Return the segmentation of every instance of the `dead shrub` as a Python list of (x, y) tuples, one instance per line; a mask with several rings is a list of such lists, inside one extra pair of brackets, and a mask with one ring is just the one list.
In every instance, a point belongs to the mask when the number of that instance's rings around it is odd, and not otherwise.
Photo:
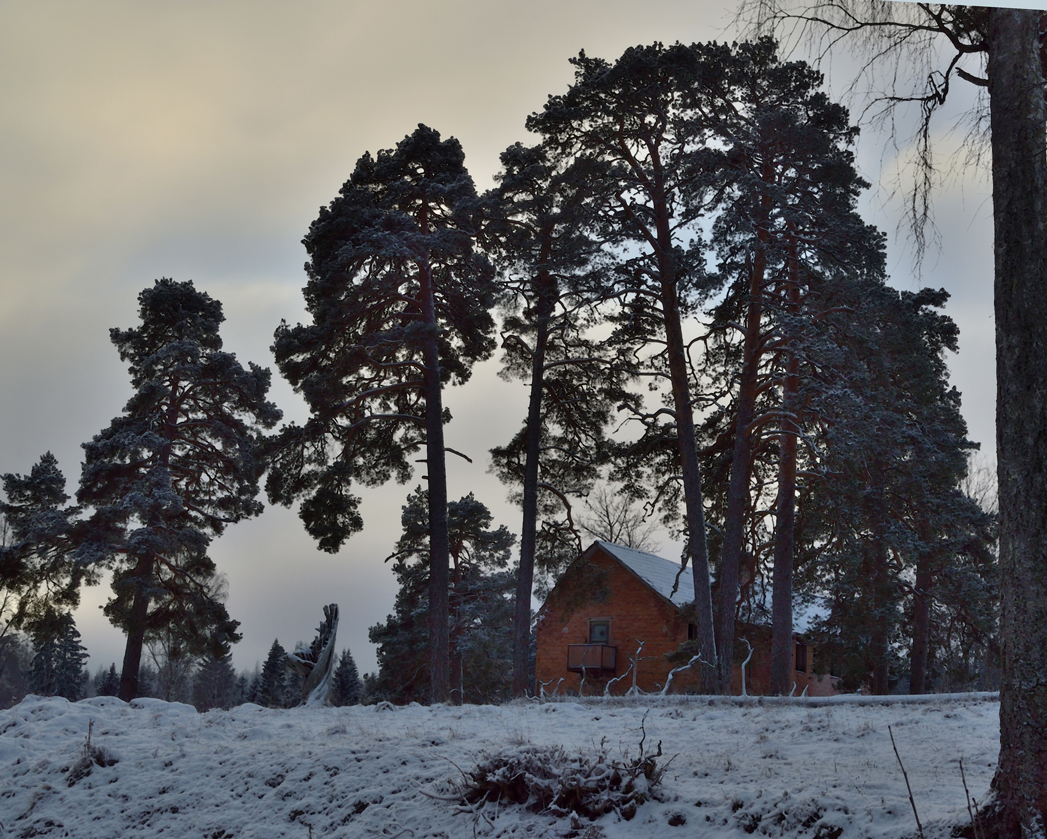
[(668, 764), (659, 769), (656, 759), (662, 755), (660, 742), (655, 754), (644, 755), (642, 750), (636, 759), (612, 757), (602, 745), (598, 752), (591, 755), (570, 755), (560, 746), (523, 746), (513, 751), (486, 755), (472, 771), (463, 773), (464, 779), (458, 790), (462, 800), (473, 808), (491, 803), (521, 805), (534, 812), (541, 812), (563, 817), (573, 814), (593, 820), (613, 812), (625, 820), (633, 819), (639, 805), (652, 798)]

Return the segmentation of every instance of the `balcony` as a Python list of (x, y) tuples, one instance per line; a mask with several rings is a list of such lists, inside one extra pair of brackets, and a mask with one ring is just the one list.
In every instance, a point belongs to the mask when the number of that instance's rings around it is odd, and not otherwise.
[(576, 672), (597, 672), (602, 671), (614, 673), (616, 667), (616, 647), (599, 644), (574, 644), (568, 646), (568, 670)]

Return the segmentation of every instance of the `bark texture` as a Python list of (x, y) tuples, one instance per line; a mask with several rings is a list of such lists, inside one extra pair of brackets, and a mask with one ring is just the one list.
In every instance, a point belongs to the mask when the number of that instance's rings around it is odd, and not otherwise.
[(999, 479), (1002, 675), (1001, 698), (1001, 754), (994, 785), (997, 797), (999, 836), (1043, 836), (1047, 809), (1047, 261), (1045, 255), (1047, 184), (1045, 108), (1039, 38), (1041, 12), (1029, 10), (989, 9), (988, 70), (990, 101), (995, 251), (995, 316), (997, 347), (997, 440)]

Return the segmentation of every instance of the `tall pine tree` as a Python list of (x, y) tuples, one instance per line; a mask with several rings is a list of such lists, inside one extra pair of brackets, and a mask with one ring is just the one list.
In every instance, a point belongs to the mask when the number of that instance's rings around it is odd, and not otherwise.
[(176, 621), (204, 647), (222, 655), (239, 636), (222, 603), (210, 594), (216, 567), (207, 554), (208, 544), (230, 524), (259, 513), (263, 507), (256, 499), (263, 467), (261, 429), (273, 427), (281, 413), (266, 397), (270, 372), (254, 365), (245, 370), (234, 355), (223, 351), (218, 329), (224, 318), (220, 303), (186, 283), (163, 278), (139, 294), (141, 325), (127, 330), (111, 329), (110, 335), (130, 373), (134, 393), (121, 416), (84, 446), (85, 458), (77, 500), (95, 509), (79, 548), (79, 560), (113, 567), (114, 596), (106, 606), (107, 615), (127, 634), (119, 698), (134, 699), (146, 634), (152, 630)]
[(522, 696), (528, 688), (528, 660), (531, 632), (531, 603), (535, 566), (561, 568), (580, 553), (581, 547), (570, 498), (587, 495), (608, 447), (604, 432), (615, 404), (629, 400), (620, 387), (621, 365), (615, 365), (604, 344), (587, 337), (587, 330), (599, 322), (598, 304), (607, 293), (602, 281), (607, 265), (606, 238), (596, 234), (600, 212), (613, 197), (607, 187), (612, 183), (597, 160), (561, 160), (546, 147), (514, 145), (502, 153), (498, 187), (486, 196), (492, 217), (486, 226), (487, 247), (499, 256), (503, 293), (503, 377), (525, 380), (530, 391), (524, 426), (507, 445), (492, 450), (494, 472), (513, 489), (523, 515), (514, 623), (514, 695)]
[[(655, 494), (670, 518), (676, 518), (680, 500), (683, 508), (684, 563), (691, 562), (699, 639), (704, 663), (702, 681), (715, 693), (719, 688), (702, 483), (694, 424), (695, 402), (684, 320), (695, 311), (705, 284), (705, 251), (696, 221), (702, 206), (704, 173), (691, 162), (703, 138), (695, 134), (690, 99), (695, 86), (718, 81), (723, 72), (715, 60), (704, 61), (705, 47), (657, 44), (629, 49), (614, 64), (582, 54), (573, 59), (576, 80), (565, 94), (549, 98), (543, 110), (527, 119), (527, 128), (540, 134), (545, 145), (561, 160), (590, 160), (606, 170), (613, 202), (603, 220), (625, 246), (613, 293), (621, 313), (615, 339), (644, 361), (635, 372), (665, 385), (664, 405), (635, 414), (647, 441), (655, 439), (664, 478)], [(655, 462), (651, 448), (640, 446), (628, 471), (635, 476)]]
[(273, 348), (282, 375), (306, 398), (313, 416), (305, 426), (284, 429), (266, 488), (272, 501), (288, 504), (304, 496), (299, 514), (323, 550), (334, 551), (363, 526), (353, 485), (375, 486), (394, 478), (405, 483), (412, 473), (411, 456), (424, 446), (431, 528), (429, 612), (430, 701), (445, 702), (449, 693), (447, 479), (443, 425), (449, 418), (443, 407), (443, 386), (468, 380), (472, 364), (493, 352), (493, 270), (474, 247), (477, 223), (477, 199), (460, 144), (423, 125), (392, 149), (364, 155), (334, 201), (321, 211), (304, 241), (310, 257), (305, 297), (312, 324), (278, 327)]

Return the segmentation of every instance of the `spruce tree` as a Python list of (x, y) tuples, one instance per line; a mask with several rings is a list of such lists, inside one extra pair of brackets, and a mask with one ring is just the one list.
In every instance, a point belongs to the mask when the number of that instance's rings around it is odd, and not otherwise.
[(84, 697), (88, 675), (83, 666), (89, 655), (80, 642), (80, 636), (71, 613), (50, 613), (35, 622), (30, 631), (35, 651), (28, 675), (29, 690), (34, 693), (46, 696), (61, 696), (71, 701), (77, 701)]
[(11, 632), (0, 638), (0, 709), (9, 708), (21, 701), (29, 691), (27, 680), (27, 676), (32, 660), (32, 646), (21, 633)]
[(136, 696), (143, 644), (149, 631), (177, 622), (200, 647), (222, 655), (239, 636), (222, 603), (209, 593), (216, 568), (207, 554), (208, 543), (230, 524), (259, 513), (263, 506), (255, 499), (263, 466), (261, 429), (272, 427), (280, 417), (279, 409), (265, 399), (270, 373), (252, 364), (245, 370), (233, 355), (223, 351), (219, 327), (224, 318), (220, 302), (186, 284), (163, 278), (139, 294), (141, 325), (127, 330), (112, 329), (109, 336), (128, 366), (134, 393), (121, 416), (87, 444), (78, 500), (95, 508), (79, 549), (80, 561), (112, 567), (114, 595), (105, 608), (110, 620), (127, 634), (119, 697), (128, 701)]
[(115, 663), (112, 663), (107, 671), (103, 669), (99, 671), (94, 683), (96, 696), (117, 696), (119, 691), (120, 677), (115, 667)]
[(287, 684), (289, 680), (290, 672), (286, 664), (286, 652), (278, 640), (274, 640), (262, 669), (257, 696), (253, 701), (263, 706), (273, 708), (287, 707)]
[(362, 694), (362, 686), (357, 667), (350, 651), (346, 648), (341, 655), (334, 673), (331, 694), (331, 704), (337, 707), (360, 704)]
[(478, 218), (476, 193), (457, 139), (441, 140), (437, 131), (421, 126), (392, 149), (364, 155), (334, 201), (321, 211), (303, 242), (310, 256), (305, 297), (312, 324), (278, 327), (273, 348), (281, 373), (308, 402), (312, 416), (304, 427), (290, 426), (281, 432), (267, 487), (271, 501), (288, 504), (303, 497), (299, 515), (322, 549), (333, 552), (362, 527), (354, 486), (379, 485), (393, 478), (406, 483), (413, 471), (411, 457), (424, 446), (431, 530), (429, 617), (431, 702), (448, 699), (448, 562), (446, 454), (442, 427), (449, 418), (443, 407), (443, 386), (468, 380), (473, 362), (489, 357), (493, 349), (493, 272), (487, 260), (474, 249)]
[(237, 704), (237, 678), (231, 662), (231, 656), (209, 656), (203, 662), (195, 674), (193, 685), (193, 704), (200, 713), (215, 709), (228, 709)]

